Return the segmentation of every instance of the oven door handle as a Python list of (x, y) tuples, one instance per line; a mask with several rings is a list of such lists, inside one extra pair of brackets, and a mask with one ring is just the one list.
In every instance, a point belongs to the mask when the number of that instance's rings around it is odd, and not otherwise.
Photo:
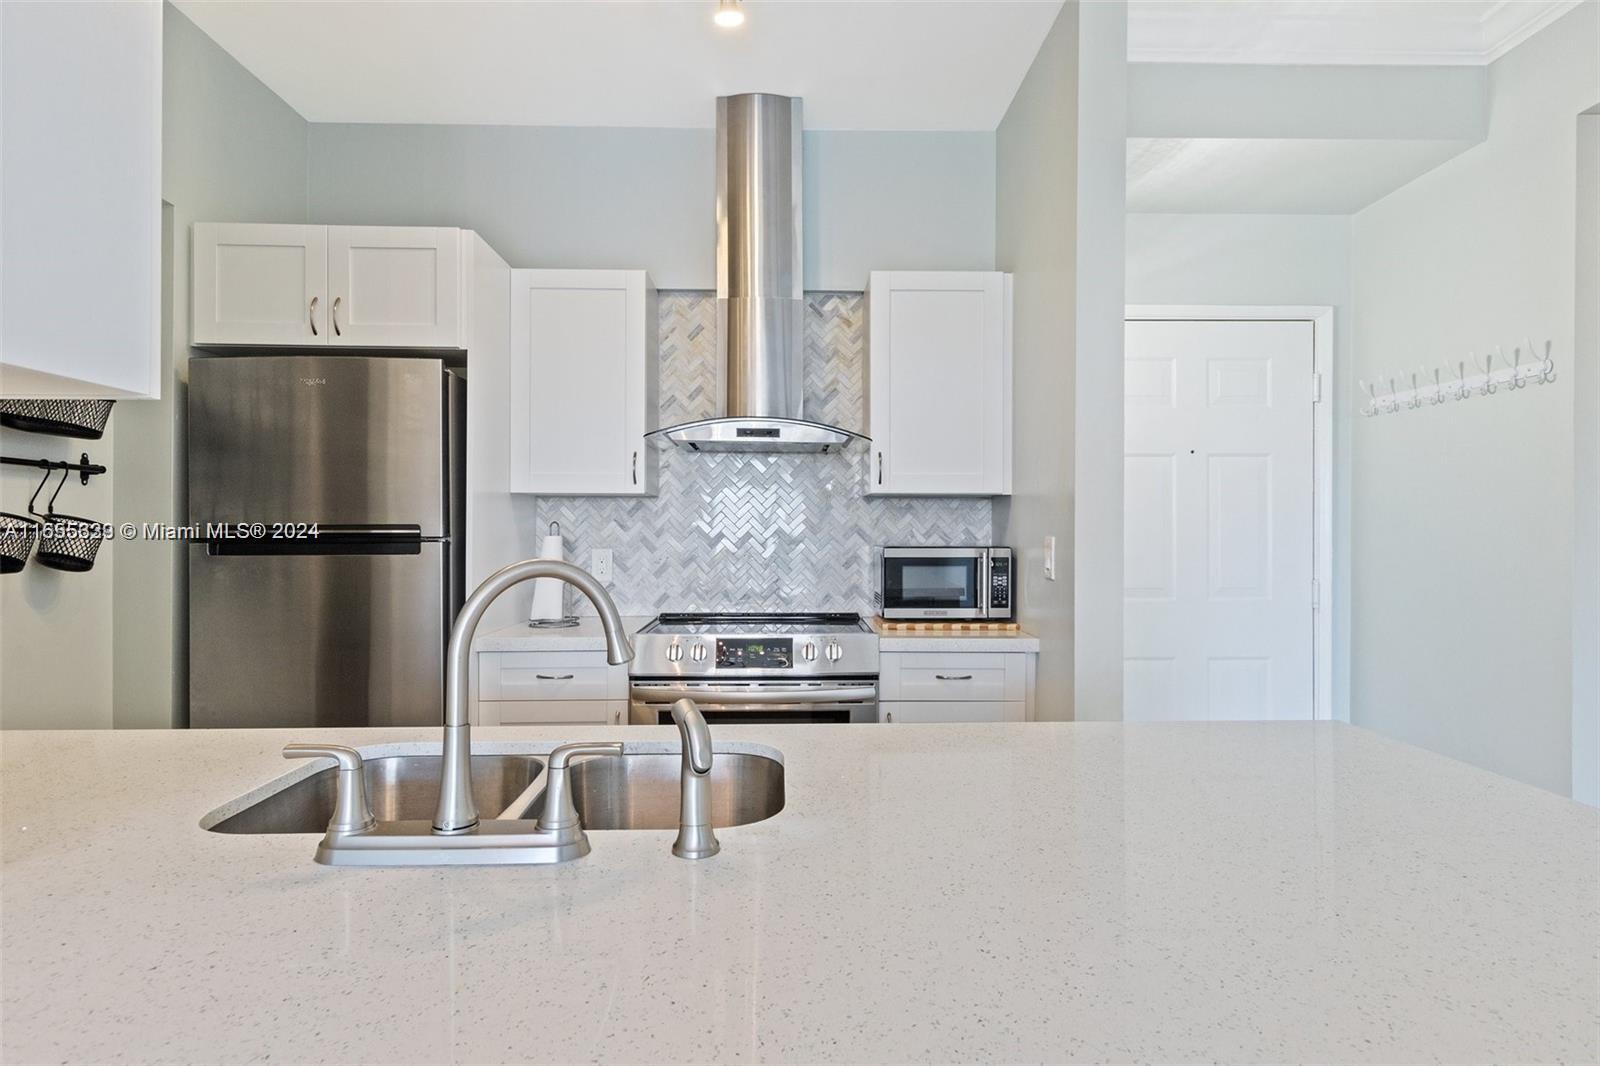
[(647, 703), (666, 703), (685, 698), (708, 704), (817, 704), (877, 699), (877, 689), (871, 686), (827, 689), (754, 689), (712, 689), (683, 687), (659, 688), (634, 686), (630, 690), (631, 700)]

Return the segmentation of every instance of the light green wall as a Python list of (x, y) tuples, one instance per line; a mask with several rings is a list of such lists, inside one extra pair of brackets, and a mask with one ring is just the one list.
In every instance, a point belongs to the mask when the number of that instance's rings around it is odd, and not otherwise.
[(1351, 721), (1557, 792), (1567, 793), (1571, 783), (1572, 656), (1596, 651), (1573, 647), (1574, 389), (1576, 115), (1600, 101), (1600, 3), (1589, 0), (1490, 66), (1491, 121), (1486, 141), (1353, 216), (1354, 377), (1370, 379), (1524, 343), (1551, 341), (1558, 371), (1556, 382), (1414, 412), (1354, 421), (1353, 431)]
[[(113, 513), (117, 522), (181, 522), (186, 518), (184, 410), (188, 359), (189, 226), (193, 221), (218, 219), (266, 222), (303, 222), (306, 218), (307, 126), (301, 117), (170, 4), (164, 6), (163, 199), (167, 206), (161, 400), (119, 404), (113, 419), (118, 429), (113, 460)], [(113, 673), (112, 724), (118, 727), (162, 727), (186, 723), (186, 561), (180, 544), (119, 540), (114, 585), (103, 610), (111, 620)]]
[[(714, 288), (715, 137), (712, 129), (313, 124), (310, 128), (309, 193), (311, 222), (440, 225), (473, 228), (514, 267), (647, 268), (660, 289)], [(808, 131), (803, 137), (806, 289), (862, 291), (872, 269), (991, 269), (994, 261), (995, 192), (994, 133)]]

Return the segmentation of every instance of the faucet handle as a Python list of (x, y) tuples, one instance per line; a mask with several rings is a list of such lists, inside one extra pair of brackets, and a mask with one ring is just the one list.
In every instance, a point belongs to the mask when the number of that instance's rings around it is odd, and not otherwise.
[(578, 756), (591, 755), (622, 755), (624, 751), (622, 742), (579, 742), (558, 746), (549, 753), (547, 767), (548, 775), (543, 809), (538, 819), (536, 829), (540, 832), (562, 832), (581, 833), (578, 815), (573, 801), (568, 772), (570, 760)]
[(339, 834), (366, 831), (377, 825), (369, 804), (365, 787), (363, 758), (357, 750), (348, 746), (293, 743), (285, 746), (282, 753), (286, 759), (326, 757), (334, 759), (337, 765), (337, 788), (334, 812), (328, 826), (328, 834)]

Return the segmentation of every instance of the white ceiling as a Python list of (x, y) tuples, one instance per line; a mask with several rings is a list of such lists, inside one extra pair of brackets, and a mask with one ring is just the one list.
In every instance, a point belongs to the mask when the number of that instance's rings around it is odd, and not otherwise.
[(1129, 56), (1135, 62), (1316, 63), (1337, 64), (1479, 64), (1491, 62), (1575, 6), (1576, 0), (1261, 0), (1132, 0), (1129, 5)]
[(181, 11), (303, 116), (312, 122), (339, 122), (708, 127), (714, 124), (714, 97), (734, 92), (764, 91), (805, 97), (805, 125), (814, 129), (990, 130), (999, 123), (1059, 9), (1061, 0), (899, 0), (888, 2), (746, 0), (747, 22), (733, 31), (713, 26), (714, 0), (491, 2), (351, 2), (347, 0), (174, 0)]

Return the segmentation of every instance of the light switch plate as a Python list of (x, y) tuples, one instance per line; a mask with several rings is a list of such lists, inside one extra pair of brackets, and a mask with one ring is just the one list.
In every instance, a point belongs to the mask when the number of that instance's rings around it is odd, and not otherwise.
[(1045, 552), (1044, 559), (1044, 575), (1047, 580), (1056, 580), (1056, 538), (1048, 535), (1045, 539), (1044, 548)]
[(595, 578), (605, 584), (609, 584), (613, 576), (613, 551), (609, 549), (597, 548), (592, 551), (590, 569)]

